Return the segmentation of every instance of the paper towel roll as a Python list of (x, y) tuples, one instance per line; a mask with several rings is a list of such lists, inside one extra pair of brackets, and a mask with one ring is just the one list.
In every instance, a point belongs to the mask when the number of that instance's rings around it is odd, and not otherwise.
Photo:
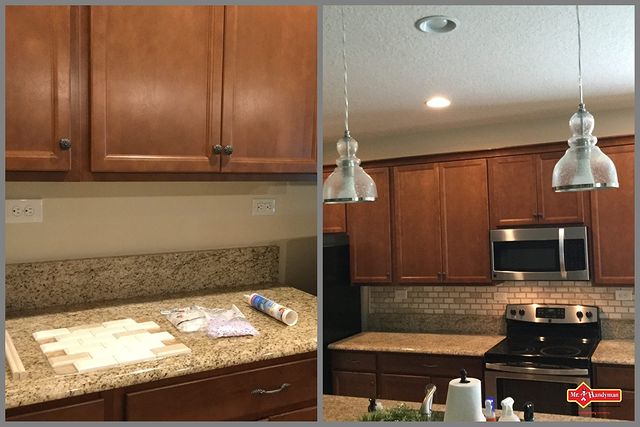
[(465, 378), (468, 382), (462, 383), (460, 377), (449, 381), (444, 420), (445, 422), (452, 421), (486, 421), (482, 413), (481, 386), (481, 381), (474, 378)]

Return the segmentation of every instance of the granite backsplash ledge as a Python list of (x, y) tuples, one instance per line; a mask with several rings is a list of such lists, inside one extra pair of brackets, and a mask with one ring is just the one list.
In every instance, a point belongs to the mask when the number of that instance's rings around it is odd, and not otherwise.
[(12, 264), (6, 265), (5, 286), (5, 302), (7, 314), (44, 308), (157, 295), (165, 295), (204, 290), (227, 290), (261, 284), (265, 287), (278, 282), (279, 252), (278, 245), (156, 254)]

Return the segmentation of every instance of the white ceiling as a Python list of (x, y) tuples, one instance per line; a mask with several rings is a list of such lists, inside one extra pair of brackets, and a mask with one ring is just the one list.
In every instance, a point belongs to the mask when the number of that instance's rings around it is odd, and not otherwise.
[[(577, 28), (574, 6), (345, 6), (349, 79), (350, 126), (353, 137), (407, 133), (508, 121), (529, 114), (542, 117), (561, 112), (568, 117), (578, 104), (577, 77)], [(597, 110), (634, 106), (634, 6), (580, 6), (582, 32), (584, 96), (587, 107), (595, 115)], [(324, 6), (323, 11), (323, 106), (325, 142), (332, 143), (343, 133), (343, 87), (340, 6)], [(460, 20), (456, 31), (444, 34), (422, 33), (415, 29), (414, 21), (427, 15), (447, 15)], [(446, 95), (452, 102), (450, 107), (440, 110), (428, 109), (424, 104), (427, 97), (438, 94)]]

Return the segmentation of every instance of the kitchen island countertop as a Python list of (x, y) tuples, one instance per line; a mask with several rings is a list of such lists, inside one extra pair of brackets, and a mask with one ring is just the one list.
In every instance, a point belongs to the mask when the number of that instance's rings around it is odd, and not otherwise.
[(601, 340), (592, 356), (592, 363), (599, 364), (635, 365), (635, 345), (634, 340)]
[[(317, 316), (316, 297), (288, 286), (266, 289), (252, 290), (276, 301), (298, 312), (299, 318), (297, 325), (288, 326), (246, 305), (242, 296), (249, 291), (232, 291), (206, 294), (174, 295), (155, 300), (133, 300), (92, 308), (76, 308), (49, 314), (28, 315), (6, 319), (5, 328), (10, 332), (26, 370), (26, 379), (14, 380), (6, 369), (5, 407), (10, 408), (133, 385), (173, 377), (315, 351), (317, 347)], [(191, 349), (190, 354), (176, 356), (86, 373), (61, 376), (54, 373), (45, 356), (32, 336), (35, 331), (88, 324), (130, 317), (138, 321), (154, 321)], [(161, 310), (194, 305), (225, 308), (235, 303), (251, 323), (259, 332), (259, 336), (216, 339), (208, 338), (204, 332), (188, 333), (180, 332), (161, 314)]]
[(485, 352), (502, 340), (504, 336), (493, 335), (489, 336), (479, 335), (466, 335), (431, 333), (371, 332), (363, 332), (333, 343), (328, 346), (330, 350), (364, 351), (397, 352), (410, 353), (435, 354), (462, 356), (483, 356)]
[[(330, 422), (340, 422), (359, 421), (362, 415), (367, 412), (369, 402), (367, 398), (330, 395), (323, 395), (323, 420)], [(615, 421), (615, 420), (573, 416), (539, 413), (535, 413), (535, 422), (592, 422)], [(405, 402), (383, 399), (377, 399), (386, 410), (397, 406), (404, 403), (408, 408), (419, 409), (421, 404), (416, 402)], [(433, 404), (433, 411), (445, 411), (445, 405), (438, 404)], [(522, 419), (524, 414), (520, 411), (513, 411)], [(500, 410), (498, 410), (496, 415), (500, 416)]]

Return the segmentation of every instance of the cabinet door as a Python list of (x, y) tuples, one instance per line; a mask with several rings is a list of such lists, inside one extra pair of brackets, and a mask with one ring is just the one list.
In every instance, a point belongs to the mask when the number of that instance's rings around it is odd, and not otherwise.
[(376, 373), (345, 372), (341, 371), (333, 371), (332, 383), (334, 387), (334, 391), (336, 395), (351, 396), (371, 398), (376, 398)]
[(591, 190), (591, 206), (594, 268), (595, 283), (602, 284), (609, 284), (634, 285), (634, 145), (625, 145), (602, 149), (611, 159), (616, 166), (619, 182), (619, 189)]
[(47, 406), (47, 408), (36, 409), (29, 412), (22, 409), (24, 408), (15, 408), (7, 410), (6, 421), (105, 421), (105, 402), (103, 398), (98, 399), (76, 403), (68, 403), (65, 399), (61, 400), (59, 406), (50, 407), (54, 405), (47, 402), (43, 404), (33, 405), (34, 406)]
[(220, 156), (212, 154), (212, 147), (220, 142), (220, 125), (223, 27), (223, 7), (197, 6), (91, 6), (91, 167), (93, 172), (207, 172), (220, 171)]
[(442, 268), (440, 205), (438, 172), (435, 164), (393, 167), (394, 231), (395, 264), (394, 271), (395, 280), (400, 283), (426, 283), (439, 282)]
[(71, 33), (71, 6), (6, 6), (6, 10), (5, 117), (6, 171), (69, 171), (71, 166), (70, 150), (63, 149), (60, 145), (61, 138), (71, 138), (70, 129), (71, 112), (70, 107)]
[(558, 160), (563, 156), (564, 152), (559, 152), (542, 154), (537, 157), (538, 182), (537, 184), (539, 223), (544, 224), (555, 224), (559, 223), (566, 224), (573, 223), (582, 224), (585, 220), (585, 192), (566, 192), (558, 193), (553, 190), (552, 185), (552, 177), (554, 167)]
[(352, 283), (391, 283), (391, 225), (390, 202), (389, 173), (388, 168), (375, 168), (366, 170), (376, 183), (379, 198), (374, 202), (355, 203), (347, 205), (347, 217), (350, 242), (350, 256)]
[[(345, 204), (323, 204), (323, 232), (328, 233), (333, 233), (346, 232), (346, 208)], [(323, 175), (323, 183), (326, 179), (331, 173), (326, 171)]]
[(222, 136), (223, 144), (233, 147), (233, 154), (223, 156), (222, 167), (223, 172), (308, 172), (316, 172), (315, 114), (316, 108), (316, 47), (317, 8), (313, 6), (227, 6), (225, 12), (224, 75), (224, 99)]
[(537, 220), (536, 167), (533, 155), (517, 155), (519, 156), (499, 157), (489, 159), (489, 192), (491, 212), (491, 227), (512, 227), (522, 225), (536, 224)]
[(267, 419), (270, 421), (317, 421), (317, 408), (318, 407), (314, 406), (309, 407), (271, 416)]
[(430, 377), (405, 375), (385, 374), (380, 374), (378, 386), (377, 398), (414, 402), (422, 402), (425, 396), (425, 389), (427, 385), (431, 383)]
[(456, 283), (491, 283), (489, 244), (489, 218), (487, 176), (487, 164), (485, 159), (477, 159), (442, 163), (439, 165), (440, 175), (441, 221), (443, 230), (442, 237), (444, 281)]

